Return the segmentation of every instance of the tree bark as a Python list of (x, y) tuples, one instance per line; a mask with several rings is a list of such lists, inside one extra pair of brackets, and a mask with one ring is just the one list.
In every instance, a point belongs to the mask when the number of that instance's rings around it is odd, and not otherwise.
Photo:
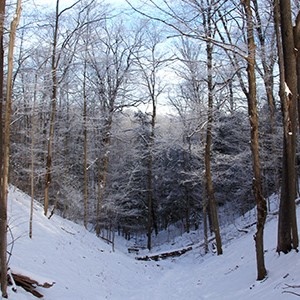
[(252, 161), (254, 178), (253, 181), (253, 191), (257, 207), (257, 230), (254, 238), (255, 240), (257, 268), (257, 280), (261, 280), (264, 279), (267, 273), (264, 260), (264, 249), (263, 234), (267, 211), (267, 207), (266, 202), (262, 194), (262, 190), (260, 169), (259, 148), (258, 112), (257, 111), (256, 86), (255, 64), (256, 62), (255, 54), (256, 50), (256, 46), (254, 41), (253, 28), (253, 20), (250, 0), (244, 0), (243, 3), (245, 11), (247, 26), (248, 58), (247, 56), (247, 70), (249, 90), (247, 94), (249, 119), (251, 128), (251, 143)]
[(6, 196), (3, 189), (3, 150), (4, 146), (3, 125), (3, 107), (4, 95), (3, 91), (4, 81), (4, 49), (3, 40), (4, 30), (5, 10), (6, 0), (1, 0), (0, 3), (0, 129), (0, 175), (0, 186), (1, 190), (0, 195), (0, 248), (0, 279), (2, 295), (5, 299), (7, 296), (7, 292), (6, 280), (5, 280), (7, 272), (6, 259), (7, 261), (6, 255), (7, 239), (6, 235), (7, 223), (7, 213)]
[(85, 228), (87, 228), (88, 220), (88, 179), (87, 158), (87, 104), (86, 83), (86, 79), (87, 73), (86, 75), (87, 69), (87, 63), (86, 58), (84, 62), (83, 87), (83, 120), (84, 148), (84, 154), (83, 152), (84, 160), (83, 166), (84, 180), (84, 224)]
[(208, 244), (208, 229), (207, 204), (206, 186), (206, 180), (205, 177), (203, 181), (204, 185), (202, 196), (202, 207), (203, 221), (204, 239), (204, 249), (206, 255), (209, 251)]
[(269, 108), (269, 116), (270, 122), (271, 134), (275, 134), (275, 101), (273, 93), (274, 85), (273, 74), (273, 70), (275, 62), (275, 59), (273, 59), (271, 64), (267, 62), (266, 43), (265, 36), (263, 32), (262, 23), (260, 16), (259, 9), (259, 5), (257, 0), (253, 0), (255, 15), (257, 22), (256, 31), (257, 29), (259, 44), (260, 42), (260, 53), (263, 70), (263, 79), (266, 91), (267, 100)]
[(36, 110), (37, 94), (37, 74), (35, 74), (34, 90), (33, 101), (32, 113), (31, 122), (31, 172), (31, 176), (30, 180), (31, 184), (31, 201), (30, 208), (29, 229), (29, 237), (32, 238), (33, 230), (33, 216), (34, 196), (35, 191), (34, 188), (34, 177), (35, 157), (34, 153), (35, 145), (35, 138), (37, 122)]
[(7, 245), (6, 239), (7, 217), (5, 198), (3, 191), (3, 145), (4, 141), (3, 132), (3, 109), (4, 93), (3, 89), (4, 83), (4, 49), (3, 40), (4, 30), (5, 10), (6, 0), (1, 0), (0, 3), (0, 192), (0, 242), (0, 280), (2, 293), (5, 297), (6, 291), (5, 280), (7, 271), (6, 262), (6, 249)]
[(298, 126), (300, 130), (300, 52), (300, 11), (299, 11), (295, 21), (295, 24), (293, 32), (295, 47), (297, 49), (296, 56), (296, 62), (297, 68), (296, 66), (297, 72), (297, 78), (298, 96), (297, 102), (298, 110)]
[(109, 164), (109, 148), (111, 144), (111, 133), (113, 118), (113, 111), (115, 99), (111, 99), (110, 104), (111, 106), (108, 112), (108, 115), (105, 122), (103, 135), (102, 138), (102, 145), (103, 153), (98, 160), (98, 195), (96, 213), (96, 235), (99, 236), (101, 228), (100, 227), (100, 216), (103, 200), (107, 182), (107, 176)]
[(154, 96), (152, 98), (152, 105), (151, 126), (151, 130), (149, 143), (148, 147), (149, 151), (148, 164), (148, 170), (147, 193), (148, 201), (147, 199), (148, 205), (148, 213), (147, 234), (147, 247), (150, 251), (151, 250), (152, 244), (152, 239), (151, 239), (153, 224), (153, 152), (152, 154), (154, 143), (155, 134), (156, 114), (156, 100)]
[(52, 85), (51, 105), (51, 109), (50, 126), (48, 140), (47, 148), (46, 169), (45, 179), (44, 202), (44, 215), (47, 216), (49, 203), (49, 188), (51, 183), (52, 163), (52, 153), (54, 134), (54, 126), (56, 114), (57, 96), (57, 87), (58, 83), (57, 78), (57, 45), (59, 21), (59, 0), (57, 0), (56, 3), (55, 26), (54, 28), (53, 43), (51, 63)]
[(96, 216), (96, 227), (95, 225), (96, 235), (99, 236), (100, 236), (101, 229), (100, 224), (100, 215), (102, 206), (103, 198), (103, 191), (101, 176), (101, 159), (98, 158), (97, 164), (98, 176), (98, 181), (97, 186), (98, 190), (97, 195)]
[(5, 112), (4, 129), (3, 156), (3, 175), (2, 198), (0, 204), (0, 238), (1, 242), (0, 245), (1, 277), (1, 289), (3, 298), (7, 298), (7, 264), (6, 260), (7, 242), (7, 206), (8, 188), (9, 166), (10, 140), (10, 121), (11, 117), (12, 95), (13, 61), (14, 47), (15, 43), (16, 31), (19, 23), (21, 12), (21, 0), (18, 0), (15, 13), (14, 18), (11, 23), (9, 40), (8, 59), (7, 79), (6, 98)]
[(295, 202), (297, 191), (296, 186), (297, 182), (296, 167), (296, 157), (297, 99), (297, 83), (296, 58), (294, 44), (293, 29), (291, 15), (291, 5), (289, 0), (275, 1), (275, 14), (277, 24), (279, 24), (278, 20), (280, 17), (281, 31), (281, 44), (278, 37), (280, 65), (280, 72), (281, 76), (280, 91), (281, 105), (283, 116), (283, 125), (284, 129), (283, 144), (283, 153), (282, 184), (279, 213), (278, 232), (277, 252), (287, 253), (293, 249), (297, 249), (299, 244), (298, 237), (298, 232), (296, 218), (296, 211)]
[[(207, 128), (206, 131), (205, 157), (205, 167), (206, 187), (208, 202), (211, 215), (212, 223), (212, 229), (214, 233), (216, 238), (217, 254), (220, 255), (223, 253), (222, 248), (222, 243), (220, 233), (218, 216), (217, 209), (214, 192), (211, 170), (211, 155), (212, 137), (213, 115), (213, 95), (214, 89), (212, 71), (213, 73), (213, 46), (211, 42), (207, 40), (206, 44), (207, 64), (207, 72), (208, 104)], [(211, 13), (209, 8), (207, 15), (207, 37), (212, 39), (211, 17)]]
[[(272, 48), (277, 45), (273, 42), (276, 42), (275, 33), (272, 32), (272, 37), (268, 43), (267, 42), (266, 38), (268, 30), (267, 29), (263, 30), (262, 22), (259, 10), (259, 4), (257, 0), (253, 0), (256, 23), (255, 27), (257, 34), (260, 47), (259, 51), (262, 67), (261, 75), (264, 83), (269, 111), (269, 121), (271, 140), (271, 149), (272, 163), (274, 167), (273, 176), (276, 190), (280, 189), (279, 188), (278, 177), (279, 174), (278, 161), (276, 153), (276, 142), (275, 138), (276, 134), (276, 121), (275, 117), (276, 109), (275, 100), (273, 92), (274, 88), (274, 79), (273, 72), (276, 61), (276, 49)], [(266, 43), (271, 45), (266, 45)]]

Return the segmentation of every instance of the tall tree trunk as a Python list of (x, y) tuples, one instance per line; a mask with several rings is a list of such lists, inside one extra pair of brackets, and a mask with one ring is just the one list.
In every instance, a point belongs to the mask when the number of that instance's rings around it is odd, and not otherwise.
[(153, 214), (152, 210), (153, 204), (153, 195), (152, 171), (153, 162), (152, 153), (149, 153), (148, 163), (147, 186), (147, 194), (148, 212), (147, 231), (147, 247), (150, 251), (152, 247), (152, 238), (153, 218)]
[(265, 37), (263, 32), (262, 23), (260, 16), (258, 5), (258, 0), (253, 0), (255, 15), (257, 22), (256, 31), (257, 29), (259, 44), (260, 42), (260, 48), (261, 58), (263, 69), (263, 78), (266, 91), (267, 100), (269, 108), (269, 114), (271, 133), (274, 134), (275, 132), (275, 100), (273, 95), (274, 83), (272, 71), (275, 63), (275, 58), (271, 65), (267, 62), (266, 48), (266, 44)]
[(35, 145), (35, 138), (37, 122), (36, 110), (37, 92), (37, 72), (35, 75), (34, 90), (33, 101), (31, 127), (31, 174), (30, 178), (31, 186), (31, 201), (30, 208), (29, 229), (29, 237), (32, 238), (33, 230), (33, 216), (34, 196), (34, 175), (35, 157), (34, 153)]
[(87, 158), (87, 105), (86, 84), (86, 75), (87, 63), (85, 59), (84, 64), (84, 72), (83, 77), (84, 75), (83, 82), (83, 102), (84, 100), (83, 107), (83, 113), (84, 141), (84, 154), (83, 152), (84, 158), (83, 168), (84, 178), (84, 224), (85, 228), (87, 228), (88, 220), (88, 179)]
[[(149, 151), (148, 164), (148, 181), (147, 183), (148, 211), (147, 236), (147, 247), (150, 251), (152, 246), (152, 242), (151, 235), (152, 235), (154, 210), (153, 203), (153, 151), (155, 135), (156, 115), (156, 98), (154, 94), (152, 94), (151, 97), (152, 105), (151, 126), (150, 138), (148, 147)], [(154, 88), (152, 90), (154, 93)]]
[(47, 216), (49, 203), (49, 188), (51, 183), (52, 171), (52, 159), (54, 132), (54, 126), (56, 114), (57, 96), (57, 83), (58, 85), (57, 76), (57, 46), (59, 19), (59, 0), (56, 0), (56, 9), (54, 33), (53, 39), (51, 64), (52, 84), (51, 107), (50, 127), (49, 132), (47, 148), (46, 169), (45, 179), (44, 200), (44, 215)]
[[(269, 121), (271, 140), (271, 158), (274, 170), (273, 173), (275, 188), (277, 191), (279, 188), (279, 172), (278, 161), (276, 153), (276, 126), (275, 114), (276, 110), (274, 94), (273, 95), (274, 85), (274, 79), (273, 72), (276, 61), (275, 53), (276, 53), (275, 49), (266, 48), (266, 34), (263, 29), (262, 23), (259, 11), (259, 4), (257, 0), (253, 0), (254, 7), (255, 17), (257, 23), (255, 27), (258, 36), (258, 40), (260, 45), (260, 56), (263, 70), (261, 75), (263, 79), (266, 92), (267, 101), (269, 110)], [(276, 41), (275, 34), (272, 33), (272, 36), (270, 44), (273, 46), (273, 41)], [(267, 54), (268, 50), (270, 53)]]
[(104, 130), (102, 138), (102, 147), (103, 153), (98, 160), (98, 195), (97, 199), (96, 218), (96, 233), (99, 237), (101, 228), (100, 227), (100, 216), (104, 195), (107, 183), (107, 179), (109, 163), (109, 148), (111, 144), (111, 133), (113, 118), (113, 110), (115, 98), (111, 102), (111, 108), (108, 113), (109, 114), (106, 119), (104, 127)]
[(206, 180), (204, 177), (203, 181), (204, 189), (203, 187), (202, 200), (202, 207), (203, 221), (204, 239), (204, 248), (205, 254), (209, 252), (208, 243), (208, 225), (207, 208), (207, 202), (206, 185)]
[(248, 105), (248, 111), (251, 130), (251, 143), (252, 161), (254, 178), (253, 181), (253, 191), (257, 207), (257, 230), (255, 236), (254, 235), (256, 250), (257, 272), (257, 280), (261, 280), (264, 279), (267, 273), (264, 260), (264, 242), (263, 238), (264, 228), (267, 212), (267, 207), (266, 202), (262, 194), (262, 189), (260, 169), (259, 148), (258, 111), (257, 113), (256, 84), (255, 66), (256, 60), (255, 56), (256, 46), (254, 40), (252, 11), (251, 9), (250, 0), (244, 0), (243, 5), (244, 5), (247, 22), (248, 57), (247, 58), (247, 70), (249, 90), (247, 95)]
[(296, 54), (297, 74), (297, 79), (298, 93), (298, 97), (297, 101), (298, 105), (298, 125), (300, 129), (300, 10), (296, 18), (293, 35), (294, 37), (295, 47), (297, 50)]
[[(296, 205), (295, 207), (297, 177), (296, 172), (296, 163), (297, 107), (297, 83), (296, 60), (291, 13), (291, 5), (289, 0), (275, 0), (275, 13), (277, 24), (279, 24), (278, 20), (280, 17), (281, 31), (281, 44), (278, 39), (279, 48), (279, 52), (283, 57), (281, 64), (281, 77), (280, 92), (281, 104), (283, 115), (283, 123), (284, 131), (282, 179), (282, 186), (279, 212), (278, 233), (277, 252), (288, 253), (292, 248), (297, 249), (299, 244), (296, 217)], [(282, 45), (282, 52), (280, 52)]]
[(228, 84), (229, 94), (229, 101), (230, 109), (230, 113), (233, 114), (235, 109), (234, 97), (233, 86), (233, 80), (230, 80)]
[(3, 175), (2, 198), (0, 204), (0, 245), (1, 277), (1, 289), (3, 298), (7, 298), (7, 264), (6, 260), (7, 242), (7, 204), (8, 188), (9, 166), (10, 140), (10, 123), (11, 115), (12, 97), (12, 93), (13, 61), (13, 57), (16, 33), (17, 28), (19, 23), (21, 12), (21, 0), (18, 0), (17, 4), (16, 11), (14, 18), (11, 23), (9, 40), (8, 59), (7, 80), (5, 113), (4, 130), (3, 155)]
[(186, 186), (185, 189), (185, 214), (186, 232), (189, 233), (190, 233), (190, 209), (191, 211), (190, 206), (190, 195), (189, 190)]
[[(220, 255), (223, 253), (222, 248), (222, 243), (220, 233), (218, 216), (217, 209), (214, 192), (211, 170), (211, 155), (212, 137), (213, 115), (213, 94), (214, 90), (213, 79), (213, 46), (211, 42), (207, 40), (206, 44), (207, 64), (207, 70), (208, 78), (207, 76), (208, 99), (208, 114), (206, 134), (205, 155), (205, 166), (206, 188), (209, 208), (211, 215), (212, 224), (212, 229), (214, 233), (216, 238), (217, 254)], [(212, 38), (211, 18), (211, 14), (209, 9), (207, 19), (207, 34), (208, 38)]]
[(97, 163), (98, 175), (98, 182), (97, 186), (98, 190), (97, 196), (96, 215), (96, 226), (95, 228), (97, 237), (98, 236), (100, 236), (101, 229), (100, 224), (100, 217), (103, 200), (103, 193), (102, 191), (103, 189), (101, 175), (101, 159), (98, 159)]
[[(3, 110), (4, 92), (3, 88), (4, 84), (4, 42), (3, 38), (4, 34), (5, 9), (6, 4), (6, 0), (0, 0), (0, 176), (0, 184), (2, 188), (2, 181), (3, 159)], [(0, 202), (2, 199), (2, 193), (0, 193)]]
[[(184, 186), (185, 194), (185, 208), (186, 228), (186, 232), (188, 233), (190, 232), (191, 224), (191, 202), (190, 187), (186, 185)], [(185, 140), (188, 145), (188, 147), (187, 152), (184, 152), (183, 157), (184, 165), (184, 169), (187, 174), (191, 171), (190, 164), (190, 163), (192, 160), (191, 140), (191, 138), (187, 135), (185, 139), (184, 137), (184, 142), (185, 144)]]
[(0, 176), (0, 186), (1, 190), (0, 195), (0, 279), (2, 295), (5, 299), (6, 295), (6, 276), (7, 272), (6, 259), (7, 236), (6, 238), (7, 218), (7, 210), (5, 198), (6, 197), (3, 192), (3, 142), (4, 144), (3, 135), (3, 101), (4, 95), (3, 91), (4, 81), (4, 49), (3, 40), (4, 30), (5, 10), (6, 0), (1, 0), (0, 3)]

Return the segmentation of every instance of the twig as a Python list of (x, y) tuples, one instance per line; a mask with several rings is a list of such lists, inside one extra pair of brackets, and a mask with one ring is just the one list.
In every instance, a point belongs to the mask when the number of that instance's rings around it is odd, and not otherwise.
[(10, 268), (8, 268), (8, 274), (7, 272), (10, 281), (12, 285), (12, 290), (15, 292), (17, 292), (17, 287), (14, 279)]
[(61, 229), (68, 233), (72, 235), (75, 235), (75, 233), (69, 231), (62, 227), (61, 228)]
[(11, 244), (11, 247), (10, 251), (7, 251), (8, 257), (7, 262), (7, 266), (9, 265), (10, 259), (13, 251), (15, 239), (14, 238), (13, 233), (9, 225), (7, 225), (7, 228), (10, 234), (11, 238), (11, 240), (12, 240), (10, 244)]
[(300, 297), (300, 294), (292, 291), (284, 291), (281, 293), (287, 293), (292, 294), (296, 296)]
[(300, 288), (300, 285), (294, 285), (284, 284), (287, 286), (283, 288)]

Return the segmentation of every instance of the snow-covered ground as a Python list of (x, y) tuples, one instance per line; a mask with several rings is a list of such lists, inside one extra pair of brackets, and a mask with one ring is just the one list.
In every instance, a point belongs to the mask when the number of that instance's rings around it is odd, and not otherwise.
[[(177, 300), (193, 299), (230, 300), (264, 299), (263, 300), (297, 299), (296, 295), (291, 293), (300, 293), (300, 288), (294, 287), (300, 285), (300, 265), (299, 254), (295, 252), (279, 256), (276, 252), (277, 218), (272, 216), (266, 225), (265, 234), (266, 265), (268, 270), (268, 278), (262, 282), (256, 282), (256, 268), (253, 236), (255, 228), (251, 227), (249, 233), (243, 233), (237, 230), (253, 221), (250, 216), (242, 218), (233, 225), (222, 230), (224, 238), (226, 242), (223, 248), (225, 255), (219, 256), (212, 253), (205, 256), (201, 255), (199, 244), (194, 244), (193, 250), (188, 252), (181, 257), (158, 261), (135, 261), (135, 254), (126, 253), (126, 244), (118, 239), (114, 253), (112, 247), (82, 227), (54, 215), (50, 220), (43, 216), (42, 207), (36, 202), (34, 208), (33, 239), (28, 238), (30, 198), (13, 187), (9, 194), (9, 225), (13, 232), (14, 241), (10, 265), (12, 271), (22, 272), (40, 281), (55, 282), (54, 286), (48, 289), (40, 287), (36, 289), (43, 294), (45, 300), (100, 300), (104, 299), (117, 300)], [(9, 288), (9, 298), (16, 300), (38, 299), (19, 287), (16, 294)], [(193, 244), (192, 235), (186, 235), (173, 241), (173, 248), (180, 248), (189, 242)], [(170, 245), (165, 245), (152, 250), (153, 252), (167, 249)]]

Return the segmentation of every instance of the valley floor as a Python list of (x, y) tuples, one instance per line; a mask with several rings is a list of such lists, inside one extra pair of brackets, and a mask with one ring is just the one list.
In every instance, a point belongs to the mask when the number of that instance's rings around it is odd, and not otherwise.
[[(293, 252), (287, 255), (278, 255), (276, 251), (277, 225), (277, 217), (272, 217), (266, 225), (265, 236), (266, 264), (268, 271), (268, 278), (262, 282), (256, 282), (256, 272), (255, 253), (253, 236), (255, 227), (248, 234), (242, 233), (239, 237), (229, 238), (230, 234), (234, 236), (233, 230), (237, 231), (234, 226), (228, 227), (225, 231), (226, 242), (224, 248), (224, 255), (218, 256), (212, 253), (203, 257), (197, 244), (193, 245), (193, 249), (180, 257), (154, 262), (138, 261), (134, 259), (135, 254), (127, 254), (124, 242), (116, 245), (115, 253), (110, 246), (80, 226), (54, 215), (50, 220), (43, 216), (42, 207), (36, 203), (34, 209), (33, 238), (28, 238), (30, 198), (17, 189), (11, 188), (9, 195), (9, 223), (14, 239), (10, 266), (13, 271), (22, 272), (42, 281), (55, 281), (54, 286), (48, 289), (42, 288), (37, 288), (44, 296), (46, 300), (158, 300), (205, 300), (246, 300), (250, 299), (277, 300), (297, 299), (296, 294), (300, 294), (300, 288), (295, 287), (300, 285), (300, 254)], [(9, 299), (20, 300), (37, 299), (19, 287), (16, 294), (9, 289)], [(300, 213), (298, 209), (298, 221), (300, 218)]]

